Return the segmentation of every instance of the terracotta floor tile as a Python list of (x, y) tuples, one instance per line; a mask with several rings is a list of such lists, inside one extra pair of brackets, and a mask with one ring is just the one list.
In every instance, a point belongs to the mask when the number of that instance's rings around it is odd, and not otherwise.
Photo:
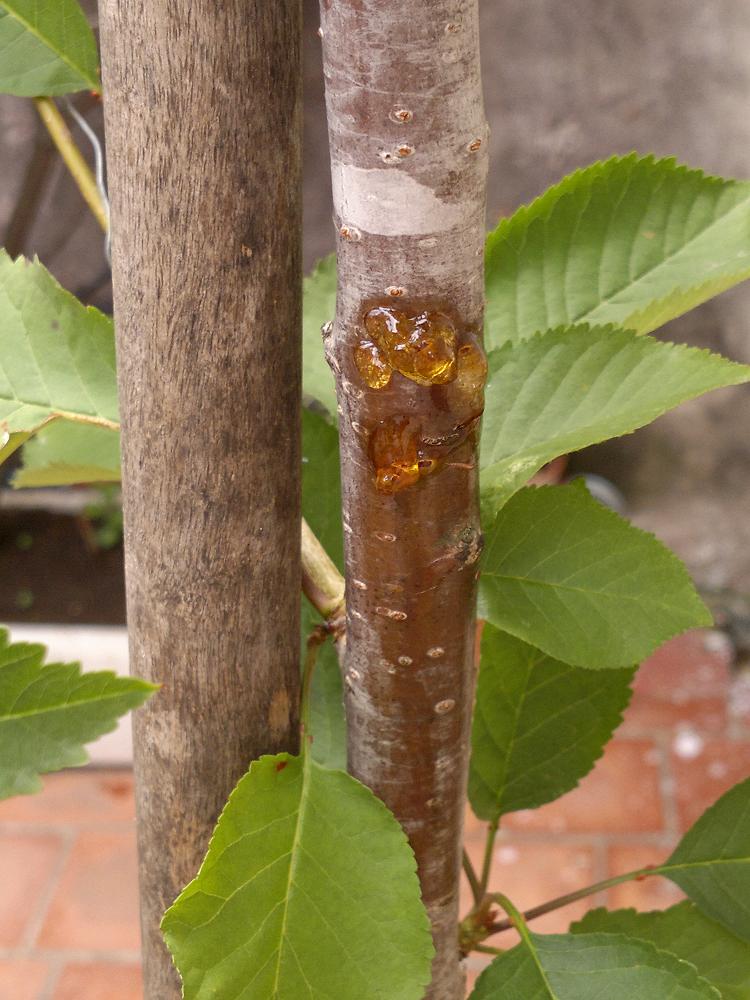
[(721, 634), (713, 631), (695, 631), (678, 637), (667, 643), (642, 665), (636, 676), (633, 699), (626, 713), (621, 733), (672, 729), (681, 724), (690, 724), (700, 731), (717, 733), (723, 731), (727, 721), (727, 702), (730, 686), (731, 647)]
[(22, 960), (0, 960), (0, 1000), (38, 1000), (48, 974), (48, 967), (44, 962), (31, 960)]
[(730, 717), (743, 737), (750, 737), (750, 666), (746, 665), (744, 669), (737, 673), (733, 680), (730, 696), (729, 709)]
[(0, 834), (0, 947), (12, 947), (20, 944), (29, 920), (38, 909), (40, 898), (50, 887), (50, 881), (63, 849), (63, 842), (54, 835), (38, 834), (30, 835)]
[(53, 1000), (142, 1000), (143, 992), (141, 970), (140, 965), (123, 965), (100, 963), (90, 964), (72, 964), (65, 967), (53, 996)]
[(750, 741), (739, 742), (724, 740), (713, 740), (705, 741), (697, 734), (684, 731), (676, 734), (672, 742), (671, 764), (675, 781), (675, 796), (681, 830), (686, 830), (726, 791), (734, 785), (750, 776)]
[(135, 815), (132, 773), (128, 770), (101, 770), (87, 768), (70, 770), (44, 777), (44, 791), (37, 795), (18, 796), (0, 803), (0, 821), (14, 821), (78, 825), (134, 821)]
[(482, 833), (486, 828), (486, 821), (480, 820), (475, 816), (467, 803), (464, 819), (464, 833), (466, 838), (478, 835), (483, 835)]
[[(728, 647), (715, 632), (696, 632), (670, 642), (643, 666), (636, 683), (636, 694), (625, 725), (594, 770), (575, 791), (541, 809), (507, 816), (496, 849), (491, 887), (505, 892), (523, 909), (591, 883), (603, 875), (596, 862), (601, 834), (610, 839), (607, 862), (611, 875), (661, 861), (671, 853), (672, 841), (661, 848), (650, 843), (655, 833), (660, 836), (671, 813), (661, 809), (662, 763), (672, 770), (679, 821), (689, 826), (726, 788), (750, 774), (750, 740), (728, 740), (725, 735), (730, 684)], [(78, 834), (44, 921), (38, 945), (49, 949), (124, 950), (133, 954), (133, 964), (69, 963), (62, 971), (52, 1000), (143, 1000), (137, 956), (139, 945), (132, 775), (127, 771), (84, 769), (47, 777), (42, 795), (20, 797), (0, 804), (0, 822), (7, 824), (0, 836), (0, 947), (17, 947), (41, 901), (65, 841), (42, 831), (26, 834), (13, 823), (76, 826)], [(48, 973), (46, 961), (32, 957), (26, 961), (0, 961), (0, 1000), (38, 1000)], [(666, 880), (654, 877), (617, 887), (608, 894), (610, 907), (664, 908), (682, 898), (679, 890)], [(551, 914), (532, 924), (537, 931), (560, 932), (598, 901), (592, 898)], [(476, 867), (481, 867), (485, 825), (466, 812), (466, 845)], [(472, 954), (468, 962), (469, 986), (491, 957)], [(669, 734), (668, 762), (663, 760), (665, 743), (649, 738), (654, 730)], [(514, 936), (505, 933), (491, 942), (512, 947)], [(463, 885), (462, 914), (471, 906), (468, 888)], [(736, 722), (730, 731), (736, 738), (742, 733)]]
[(475, 986), (480, 974), (493, 960), (493, 956), (479, 954), (474, 952), (466, 961), (466, 967), (467, 987), (466, 996), (468, 997)]
[[(667, 908), (684, 897), (680, 890), (668, 880), (660, 877), (651, 877), (640, 881), (628, 882), (609, 890), (607, 905), (612, 909), (632, 907), (644, 911)], [(614, 876), (644, 867), (661, 863), (669, 856), (675, 845), (666, 843), (664, 847), (649, 845), (616, 845), (611, 847), (608, 853), (609, 875)]]
[(660, 800), (660, 757), (658, 748), (648, 740), (615, 740), (609, 744), (603, 757), (578, 787), (556, 801), (537, 810), (513, 813), (504, 819), (505, 828), (510, 830), (565, 832), (649, 832), (662, 830), (663, 818)]
[(135, 831), (128, 833), (106, 833), (82, 832), (77, 839), (46, 917), (40, 936), (40, 944), (46, 948), (68, 948), (136, 950), (140, 947), (138, 919), (137, 876)]

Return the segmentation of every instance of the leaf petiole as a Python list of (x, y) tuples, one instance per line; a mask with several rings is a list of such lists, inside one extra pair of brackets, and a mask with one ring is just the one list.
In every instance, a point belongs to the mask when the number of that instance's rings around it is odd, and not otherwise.
[[(587, 897), (629, 881), (643, 878), (661, 873), (658, 868), (642, 868), (583, 888), (574, 892), (539, 905), (525, 912), (521, 915), (524, 921), (529, 921), (555, 911)], [(488, 936), (511, 929), (516, 926), (515, 921), (511, 917), (491, 924), (488, 930)], [(489, 893), (490, 897), (507, 911), (506, 903), (508, 902), (505, 897), (497, 893)]]
[(466, 851), (467, 850), (463, 850), (462, 855), (462, 864), (464, 873), (471, 889), (473, 898), (476, 905), (480, 904), (482, 900), (483, 894), (478, 877), (474, 869), (474, 867)]
[(479, 903), (483, 899), (487, 892), (492, 865), (494, 845), (499, 828), (499, 819), (494, 819), (488, 826), (484, 857), (481, 875), (479, 885)]

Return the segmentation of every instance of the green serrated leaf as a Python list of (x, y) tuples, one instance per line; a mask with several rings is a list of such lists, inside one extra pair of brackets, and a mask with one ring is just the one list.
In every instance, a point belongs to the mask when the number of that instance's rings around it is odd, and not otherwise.
[(679, 560), (651, 535), (634, 527), (592, 499), (583, 486), (524, 488), (508, 501), (487, 533), (480, 589), (480, 617), (566, 663), (589, 668), (625, 667), (639, 662), (667, 639), (692, 627), (710, 625), (711, 618)]
[[(346, 726), (343, 699), (343, 688), (338, 657), (332, 640), (328, 640), (320, 647), (311, 685), (309, 708), (310, 728), (313, 737), (311, 751), (314, 758), (321, 765), (331, 769), (347, 770)], [(301, 663), (305, 660), (307, 638), (316, 626), (322, 623), (322, 618), (303, 595), (301, 613)]]
[(347, 770), (347, 734), (343, 700), (343, 688), (338, 658), (333, 643), (329, 640), (320, 648), (310, 695), (310, 725), (313, 736), (312, 755), (318, 763), (330, 769)]
[(41, 789), (40, 774), (86, 763), (88, 758), (82, 745), (114, 729), (118, 718), (144, 702), (156, 688), (136, 678), (119, 677), (111, 672), (81, 673), (79, 664), (43, 664), (44, 647), (30, 644), (11, 644), (6, 630), (0, 628), (0, 799), (13, 795), (34, 793)]
[(640, 913), (632, 909), (611, 912), (604, 909), (592, 910), (570, 928), (572, 933), (589, 933), (596, 932), (617, 933), (647, 941), (695, 965), (699, 974), (712, 983), (720, 992), (723, 1000), (750, 1000), (750, 946), (701, 913), (693, 903), (685, 901), (664, 911)]
[(480, 453), (482, 465), (481, 482), (485, 501), (497, 508), (547, 462), (559, 456), (632, 431), (681, 403), (716, 388), (750, 381), (750, 368), (702, 350), (662, 342), (612, 327), (596, 328), (582, 327), (553, 330), (517, 343), (509, 343), (489, 355), (489, 373)]
[(255, 761), (236, 787), (218, 823), (201, 870), (166, 913), (162, 924), (164, 935), (182, 977), (185, 1000), (232, 997), (236, 1000), (300, 1000), (304, 997), (341, 1000), (421, 1000), (430, 977), (433, 951), (429, 923), (421, 901), (414, 857), (402, 830), (388, 810), (368, 789), (343, 772), (326, 770), (311, 759), (280, 754)]
[(527, 931), (521, 944), (497, 958), (479, 978), (470, 1000), (625, 1000), (720, 1000), (720, 994), (709, 982), (699, 976), (694, 966), (647, 942), (628, 938), (618, 934), (552, 935), (542, 936)]
[(111, 320), (96, 309), (85, 307), (59, 285), (38, 261), (31, 262), (19, 257), (15, 262), (0, 249), (0, 326), (3, 332), (3, 351), (0, 360), (0, 426), (10, 433), (32, 433), (59, 417), (114, 429), (118, 428), (118, 420), (114, 338)]
[(99, 91), (98, 58), (94, 35), (77, 0), (0, 0), (0, 92), (28, 97), (61, 95), (85, 89)]
[(5, 461), (29, 440), (30, 434), (21, 432), (11, 433), (0, 423), (0, 465)]
[(334, 319), (336, 304), (336, 285), (337, 281), (336, 258), (333, 254), (318, 262), (303, 284), (303, 393), (320, 402), (327, 410), (334, 421), (337, 417), (337, 403), (333, 376), (324, 356), (321, 328), (326, 323)]
[(509, 812), (539, 807), (572, 789), (592, 768), (621, 720), (631, 696), (630, 684), (636, 670), (594, 671), (557, 662), (533, 647), (487, 624), (484, 628), (472, 736), (472, 752), (469, 779), (469, 796), (474, 813), (481, 819), (496, 820)]
[[(303, 409), (302, 424), (302, 511), (309, 525), (337, 566), (343, 571), (343, 533), (342, 529), (338, 431), (322, 415)], [(343, 692), (338, 658), (332, 642), (328, 641), (321, 647), (313, 676), (310, 700), (311, 727), (314, 737), (312, 752), (315, 760), (328, 767), (346, 769), (346, 728), (343, 703)], [(301, 623), (301, 640), (303, 657), (307, 635), (323, 620), (303, 597)]]
[(118, 431), (96, 426), (59, 420), (45, 426), (24, 446), (22, 454), (22, 466), (13, 474), (12, 485), (16, 488), (43, 487), (88, 483), (114, 483), (120, 481), (120, 436)]
[(339, 569), (343, 569), (343, 538), (339, 457), (339, 442), (338, 431), (323, 416), (303, 408), (302, 420), (302, 512), (310, 527)]
[(673, 159), (658, 160), (633, 154), (578, 170), (528, 206), (522, 207), (488, 236), (486, 253), (487, 343), (490, 348), (549, 329), (581, 323), (618, 326), (646, 333), (750, 276), (750, 184), (713, 177), (677, 164)]
[(686, 835), (666, 863), (657, 870), (679, 886), (707, 916), (719, 922), (745, 941), (750, 941), (750, 778), (731, 789), (706, 811)]

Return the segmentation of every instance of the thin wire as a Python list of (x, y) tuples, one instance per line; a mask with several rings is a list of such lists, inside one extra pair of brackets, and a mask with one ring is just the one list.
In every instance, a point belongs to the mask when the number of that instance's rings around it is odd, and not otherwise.
[(107, 221), (107, 231), (105, 237), (105, 254), (107, 262), (111, 265), (110, 206), (104, 175), (104, 155), (101, 142), (96, 133), (80, 112), (75, 107), (67, 96), (65, 102), (68, 112), (86, 136), (92, 147), (94, 155), (95, 179), (97, 188), (104, 204)]

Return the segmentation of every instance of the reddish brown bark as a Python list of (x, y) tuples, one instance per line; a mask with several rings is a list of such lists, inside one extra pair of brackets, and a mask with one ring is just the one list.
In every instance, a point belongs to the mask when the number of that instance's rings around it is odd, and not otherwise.
[(346, 693), (350, 770), (386, 802), (403, 825), (415, 850), (437, 950), (430, 999), (457, 1000), (464, 995), (456, 930), (462, 822), (472, 694), (476, 574), (481, 545), (478, 508), (476, 451), (484, 369), (481, 351), (486, 132), (480, 81), (476, 0), (322, 0), (322, 23), (339, 267), (338, 314), (325, 346), (336, 376), (340, 408), (347, 585)]

